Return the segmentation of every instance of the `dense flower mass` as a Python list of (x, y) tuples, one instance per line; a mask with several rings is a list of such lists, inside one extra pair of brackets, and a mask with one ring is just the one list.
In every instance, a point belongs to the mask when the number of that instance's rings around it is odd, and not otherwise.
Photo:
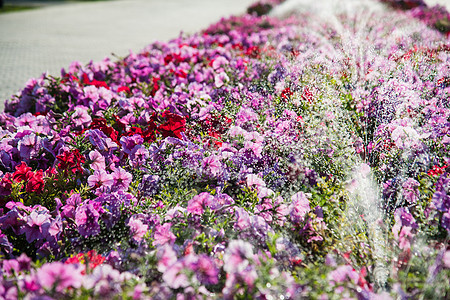
[(30, 80), (21, 92), (7, 100), (0, 121), (0, 299), (176, 299), (417, 299), (450, 298), (450, 155), (450, 46), (448, 34), (449, 15), (444, 8), (428, 8), (423, 1), (359, 1), (352, 10), (340, 10), (333, 14), (299, 9), (276, 17), (269, 12), (296, 1), (263, 0), (252, 5), (244, 15), (223, 19), (200, 33), (150, 45), (115, 62), (108, 59), (83, 66), (75, 61), (58, 78), (46, 75)]

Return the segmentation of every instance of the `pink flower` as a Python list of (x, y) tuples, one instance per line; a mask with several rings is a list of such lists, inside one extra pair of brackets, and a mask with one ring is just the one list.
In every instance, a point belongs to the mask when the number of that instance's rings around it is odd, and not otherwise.
[(188, 204), (186, 211), (192, 214), (202, 215), (207, 207), (209, 207), (212, 205), (214, 197), (210, 194), (206, 192), (203, 192), (198, 195), (194, 196), (188, 203)]
[(258, 188), (259, 187), (264, 186), (266, 185), (264, 181), (256, 175), (254, 174), (248, 174), (246, 178), (247, 182), (247, 186), (250, 187), (254, 186)]
[(83, 106), (77, 106), (76, 105), (74, 114), (72, 115), (72, 119), (76, 126), (81, 126), (85, 125), (87, 126), (92, 120), (92, 119), (87, 111), (87, 108)]
[(236, 221), (235, 225), (238, 229), (243, 230), (244, 230), (250, 227), (250, 218), (249, 214), (245, 209), (241, 207), (237, 207), (236, 209), (235, 207), (235, 212), (237, 221)]
[(113, 179), (114, 181), (113, 186), (114, 190), (119, 191), (127, 191), (132, 180), (132, 176), (133, 175), (121, 168), (117, 168), (112, 174)]
[(300, 222), (303, 220), (305, 215), (310, 211), (310, 206), (309, 201), (306, 197), (306, 195), (302, 192), (298, 192), (291, 197), (292, 202), (290, 206), (290, 210), (291, 220), (294, 222)]
[(445, 267), (450, 269), (450, 250), (449, 250), (445, 252), (443, 258), (444, 265)]
[(145, 234), (146, 234), (148, 229), (148, 225), (143, 224), (142, 221), (136, 218), (133, 217), (129, 219), (128, 225), (130, 228), (130, 232), (132, 236), (132, 238), (136, 240), (138, 242), (140, 242)]
[(341, 283), (345, 281), (349, 280), (356, 284), (357, 283), (359, 278), (359, 274), (350, 266), (349, 265), (345, 265), (343, 266), (339, 266), (336, 270), (332, 271), (328, 274), (328, 279), (333, 282), (336, 283)]
[(181, 287), (186, 287), (189, 285), (189, 281), (185, 271), (184, 273), (183, 271), (185, 268), (183, 261), (177, 261), (168, 268), (164, 273), (162, 277), (162, 278), (166, 283), (168, 286), (174, 289), (177, 289)]
[(158, 261), (158, 266), (157, 264), (158, 271), (164, 273), (168, 268), (169, 267), (177, 261), (177, 257), (175, 252), (171, 246), (166, 245), (158, 249), (157, 255)]
[(206, 174), (210, 174), (214, 177), (218, 176), (222, 171), (222, 166), (219, 158), (215, 155), (210, 155), (212, 156), (205, 157), (202, 162), (202, 167), (204, 171)]
[(222, 72), (216, 75), (215, 76), (215, 86), (218, 88), (222, 87), (225, 83), (229, 81), (230, 79), (226, 73), (224, 72)]
[(154, 237), (153, 246), (159, 246), (167, 244), (172, 244), (176, 241), (176, 237), (170, 230), (172, 224), (170, 223), (164, 223), (166, 224), (156, 226), (156, 231), (155, 229)]
[(70, 287), (77, 288), (81, 286), (82, 281), (81, 268), (76, 268), (75, 265), (67, 264), (60, 262), (54, 262), (46, 264), (40, 268), (37, 272), (37, 278), (41, 286), (46, 289), (50, 290), (54, 288), (57, 292), (61, 292)]
[(101, 153), (96, 150), (94, 150), (89, 153), (89, 157), (92, 162), (90, 166), (93, 170), (98, 171), (105, 170), (105, 160), (104, 156), (100, 154)]
[(228, 273), (242, 272), (249, 264), (248, 258), (249, 259), (253, 257), (253, 253), (251, 244), (245, 241), (241, 240), (234, 240), (229, 243), (228, 247), (225, 252), (223, 259), (224, 263), (224, 270)]
[(96, 170), (98, 171), (94, 171), (94, 174), (88, 177), (88, 185), (91, 187), (95, 188), (106, 187), (110, 187), (113, 185), (114, 181), (113, 176), (107, 173), (106, 171), (102, 170)]

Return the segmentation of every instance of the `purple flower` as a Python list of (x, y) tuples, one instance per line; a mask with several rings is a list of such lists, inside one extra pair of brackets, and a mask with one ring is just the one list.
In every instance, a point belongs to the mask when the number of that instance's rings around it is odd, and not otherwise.
[(198, 279), (203, 285), (210, 284), (218, 284), (218, 279), (219, 271), (214, 262), (212, 258), (205, 254), (202, 254), (195, 259), (190, 265), (190, 268), (195, 272)]
[(203, 214), (206, 208), (211, 206), (213, 202), (214, 197), (210, 194), (206, 192), (204, 192), (195, 196), (188, 202), (187, 211), (188, 212), (192, 214), (201, 215)]
[(229, 195), (222, 193), (220, 193), (216, 195), (215, 194), (213, 202), (210, 207), (211, 207), (212, 210), (220, 210), (222, 207), (234, 204), (234, 200)]
[(402, 190), (403, 195), (407, 202), (412, 203), (416, 203), (419, 198), (418, 188), (419, 186), (419, 182), (411, 178), (409, 178), (402, 184), (403, 192)]
[(27, 242), (30, 243), (35, 240), (44, 238), (43, 231), (43, 224), (49, 222), (50, 217), (47, 211), (39, 211), (33, 210), (27, 217), (27, 221), (26, 226), (21, 228), (20, 233), (25, 233)]
[(152, 196), (156, 194), (158, 190), (158, 188), (159, 176), (155, 175), (144, 175), (142, 180), (138, 187), (139, 191), (144, 195), (142, 196)]
[(450, 208), (447, 212), (442, 215), (441, 226), (449, 232), (450, 232)]
[(98, 171), (94, 171), (94, 174), (89, 176), (88, 179), (88, 185), (93, 188), (99, 188), (97, 189), (104, 188), (109, 188), (113, 185), (114, 181), (113, 176), (109, 174), (105, 171), (104, 170), (100, 170)]
[(19, 141), (18, 145), (19, 153), (20, 151), (20, 156), (24, 159), (29, 159), (37, 156), (41, 147), (41, 138), (33, 133), (32, 133), (23, 137), (21, 141)]
[(154, 238), (153, 245), (154, 246), (161, 246), (167, 244), (172, 244), (176, 241), (176, 237), (170, 230), (170, 229), (172, 225), (171, 223), (166, 223), (162, 225), (157, 225), (155, 231), (153, 238)]
[(113, 190), (118, 191), (127, 191), (132, 180), (132, 176), (133, 175), (121, 168), (116, 168), (112, 174), (113, 179), (114, 181), (113, 186)]
[(141, 136), (141, 135), (136, 134), (132, 136), (125, 136), (121, 137), (120, 142), (122, 146), (123, 151), (129, 155), (131, 155), (131, 154), (136, 146), (141, 145), (144, 141), (144, 140)]
[(137, 167), (143, 165), (150, 156), (150, 155), (149, 151), (143, 146), (141, 145), (139, 146), (135, 146), (132, 151), (130, 157), (133, 167)]
[(40, 268), (37, 272), (37, 278), (41, 286), (47, 290), (51, 291), (54, 287), (57, 292), (63, 292), (65, 289), (70, 287), (75, 288), (80, 288), (82, 281), (81, 268), (77, 268), (74, 264), (65, 264), (61, 262), (54, 262), (46, 264)]
[(433, 196), (432, 198), (433, 202), (437, 209), (437, 210), (447, 212), (450, 208), (450, 195), (449, 197), (448, 192), (450, 189), (450, 178), (448, 178), (446, 173), (445, 173), (441, 175), (436, 184), (436, 191)]
[(96, 235), (100, 233), (100, 226), (98, 221), (100, 216), (99, 212), (97, 210), (91, 202), (92, 201), (85, 201), (82, 205), (77, 207), (75, 214), (75, 221), (78, 227), (79, 233), (83, 236), (92, 236)]
[(62, 207), (61, 217), (66, 218), (75, 218), (75, 210), (82, 202), (82, 200), (80, 194), (76, 193), (74, 194), (73, 194), (66, 200), (66, 204)]

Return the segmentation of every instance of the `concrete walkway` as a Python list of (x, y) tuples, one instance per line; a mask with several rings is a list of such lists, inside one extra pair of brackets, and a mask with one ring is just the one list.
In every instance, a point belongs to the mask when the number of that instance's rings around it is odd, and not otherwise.
[(111, 1), (87, 2), (69, 2), (56, 4), (46, 3), (42, 8), (12, 13), (0, 14), (0, 109), (3, 110), (3, 101), (23, 88), (29, 78), (38, 77), (44, 72), (59, 76), (61, 68), (67, 68), (71, 62), (77, 60), (84, 64), (91, 60), (99, 61), (113, 53), (120, 56), (126, 56), (130, 50), (137, 52), (153, 41), (167, 41), (178, 36), (180, 32), (195, 33), (224, 17), (244, 13), (246, 9), (254, 0), (115, 0)]
[[(112, 57), (112, 53), (121, 56), (126, 56), (130, 50), (137, 52), (155, 40), (166, 41), (178, 36), (180, 32), (195, 33), (224, 17), (243, 13), (250, 4), (257, 0), (114, 0), (110, 1), (86, 2), (60, 2), (42, 1), (42, 8), (0, 15), (0, 111), (3, 110), (3, 101), (23, 88), (28, 79), (39, 76), (45, 72), (59, 76), (61, 68), (67, 68), (72, 61), (79, 61), (86, 65), (90, 60), (99, 61), (106, 57)], [(429, 5), (438, 3), (450, 7), (450, 0), (426, 0)], [(20, 3), (28, 0), (15, 0)], [(319, 0), (303, 0), (307, 1), (321, 1)], [(15, 1), (4, 1), (14, 3)]]

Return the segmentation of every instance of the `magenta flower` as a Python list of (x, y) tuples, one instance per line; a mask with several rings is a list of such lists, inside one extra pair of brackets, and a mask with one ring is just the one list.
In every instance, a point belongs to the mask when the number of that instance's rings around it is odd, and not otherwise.
[(37, 278), (40, 285), (47, 290), (52, 290), (53, 288), (58, 292), (62, 292), (66, 289), (71, 287), (74, 288), (80, 288), (82, 281), (81, 268), (77, 268), (74, 264), (65, 264), (61, 262), (54, 262), (52, 263), (48, 263), (41, 267), (37, 272)]
[(108, 174), (106, 171), (102, 170), (96, 170), (98, 171), (94, 171), (94, 174), (89, 176), (88, 179), (88, 185), (93, 188), (105, 188), (110, 187), (114, 184), (114, 179), (112, 175)]
[(23, 114), (15, 120), (14, 125), (19, 127), (24, 126), (29, 126), (31, 129), (37, 123), (36, 116), (35, 116), (29, 112)]
[(114, 181), (113, 186), (113, 190), (118, 191), (127, 191), (132, 180), (132, 176), (133, 175), (121, 168), (116, 168), (112, 174), (113, 179)]
[(176, 237), (170, 230), (170, 229), (172, 225), (171, 223), (166, 223), (162, 225), (157, 225), (155, 231), (153, 238), (154, 238), (153, 245), (154, 246), (159, 246), (167, 244), (172, 244), (176, 241)]
[(204, 192), (195, 196), (188, 202), (187, 211), (188, 212), (192, 214), (201, 215), (203, 214), (206, 208), (211, 206), (213, 202), (214, 197), (210, 194), (206, 192)]

